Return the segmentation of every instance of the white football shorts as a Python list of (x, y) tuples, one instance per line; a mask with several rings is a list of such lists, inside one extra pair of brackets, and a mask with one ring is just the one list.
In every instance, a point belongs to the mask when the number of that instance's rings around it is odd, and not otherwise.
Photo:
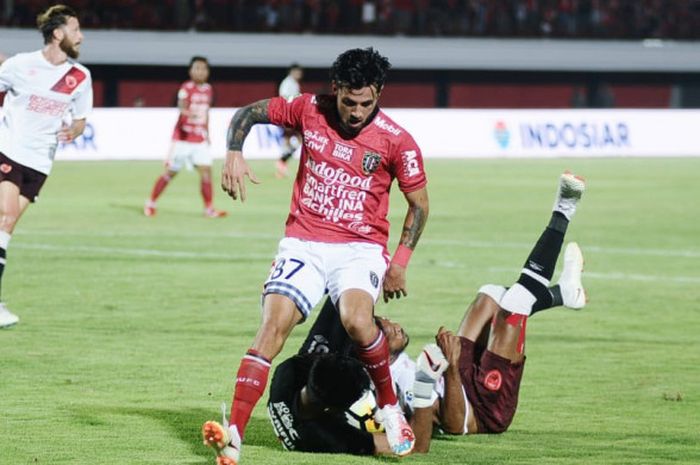
[(350, 289), (360, 289), (370, 294), (375, 303), (382, 288), (383, 278), (387, 268), (388, 258), (384, 255), (382, 247), (376, 244), (359, 242), (347, 243), (326, 243), (300, 240), (295, 238), (283, 238), (279, 243), (278, 251), (263, 289), (263, 298), (269, 294), (278, 294), (286, 296), (294, 301), (305, 320), (327, 292), (333, 301), (337, 302), (342, 293)]
[(210, 150), (209, 144), (205, 142), (197, 142), (173, 141), (173, 152), (168, 167), (172, 171), (178, 172), (183, 168), (192, 169), (192, 166), (212, 166), (212, 156)]

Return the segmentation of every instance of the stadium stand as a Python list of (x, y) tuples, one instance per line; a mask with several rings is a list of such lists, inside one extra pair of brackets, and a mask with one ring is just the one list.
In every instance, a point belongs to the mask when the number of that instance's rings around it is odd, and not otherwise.
[[(182, 65), (194, 54), (205, 54), (212, 64), (212, 82), (215, 88), (215, 106), (238, 106), (252, 99), (272, 96), (290, 62), (301, 62), (306, 70), (302, 91), (315, 92), (325, 89), (327, 67), (334, 55), (347, 46), (375, 46), (392, 59), (392, 85), (382, 98), (385, 107), (440, 108), (657, 108), (700, 107), (700, 52), (693, 39), (700, 39), (700, 0), (325, 0), (142, 0), (75, 0), (88, 41), (81, 59), (93, 69), (96, 106), (125, 106), (168, 107), (174, 105), (178, 81), (185, 78)], [(33, 49), (36, 45), (35, 14), (45, 3), (37, 0), (6, 0), (0, 10), (0, 43), (5, 55)]]
[[(244, 32), (278, 32), (328, 34), (402, 34), (414, 36), (539, 37), (636, 39), (641, 38), (700, 39), (700, 1), (694, 0), (376, 0), (240, 0), (236, 1), (216, 0), (111, 0), (101, 1), (77, 0), (70, 3), (81, 11), (81, 24), (87, 28), (182, 30)], [(34, 25), (34, 11), (45, 2), (33, 0), (7, 1), (0, 24), (15, 27), (30, 27)]]

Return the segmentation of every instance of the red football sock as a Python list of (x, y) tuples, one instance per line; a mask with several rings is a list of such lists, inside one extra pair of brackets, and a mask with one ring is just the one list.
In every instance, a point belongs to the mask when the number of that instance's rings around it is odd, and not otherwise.
[(250, 349), (243, 358), (238, 371), (234, 394), (230, 412), (230, 424), (236, 425), (242, 440), (245, 429), (255, 406), (264, 393), (267, 382), (271, 364), (270, 361), (255, 351)]
[(394, 388), (390, 370), (389, 359), (390, 355), (388, 343), (382, 331), (378, 329), (378, 334), (374, 341), (368, 346), (358, 348), (358, 355), (360, 360), (368, 371), (377, 391), (377, 405), (381, 408), (388, 404), (396, 404), (398, 401)]
[(202, 180), (200, 184), (200, 189), (202, 197), (204, 201), (205, 206), (207, 209), (212, 207), (212, 201), (213, 197), (211, 181)]
[(513, 313), (507, 317), (506, 316), (505, 322), (512, 326), (520, 326), (520, 332), (517, 347), (517, 353), (522, 354), (524, 349), (526, 326), (528, 318), (524, 315)]
[(167, 186), (171, 179), (171, 177), (166, 174), (164, 174), (158, 178), (154, 186), (152, 191), (150, 200), (154, 203)]

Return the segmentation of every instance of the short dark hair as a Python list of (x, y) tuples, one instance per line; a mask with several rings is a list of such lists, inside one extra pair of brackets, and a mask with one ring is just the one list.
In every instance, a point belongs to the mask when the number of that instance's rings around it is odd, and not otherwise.
[(299, 63), (295, 62), (289, 66), (289, 70), (290, 72), (296, 69), (301, 70), (303, 69), (301, 65)]
[(340, 409), (348, 409), (370, 386), (369, 376), (360, 362), (356, 359), (334, 353), (318, 354), (311, 367), (307, 384), (307, 388), (316, 399), (325, 407)]
[(52, 41), (54, 30), (62, 26), (67, 24), (68, 18), (73, 17), (77, 18), (77, 12), (70, 7), (60, 4), (52, 6), (37, 16), (37, 26), (44, 38), (44, 43), (47, 44)]
[(387, 58), (381, 55), (374, 48), (370, 47), (365, 49), (353, 49), (345, 51), (337, 57), (330, 70), (330, 75), (331, 81), (336, 83), (337, 86), (353, 89), (360, 89), (368, 86), (373, 85), (380, 91), (383, 87), (385, 82), (387, 71), (390, 69), (391, 65)]
[(209, 63), (206, 57), (200, 56), (193, 56), (190, 61), (189, 65), (190, 69), (194, 63), (198, 61), (204, 62), (208, 67), (209, 65)]

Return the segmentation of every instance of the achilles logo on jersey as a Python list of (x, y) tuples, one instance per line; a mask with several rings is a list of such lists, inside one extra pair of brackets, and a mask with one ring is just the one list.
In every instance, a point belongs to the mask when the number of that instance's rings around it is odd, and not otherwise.
[(402, 160), (404, 165), (404, 169), (407, 176), (410, 177), (420, 174), (420, 167), (417, 158), (417, 152), (414, 150), (410, 150), (402, 152)]
[(333, 157), (340, 159), (344, 161), (349, 162), (352, 160), (354, 152), (354, 148), (340, 143), (336, 142), (335, 147), (332, 154)]
[(55, 92), (67, 94), (71, 94), (80, 83), (86, 78), (86, 74), (82, 71), (76, 67), (73, 67), (50, 89)]
[(374, 121), (375, 125), (387, 131), (396, 136), (400, 135), (402, 131), (398, 128), (387, 121), (380, 116), (377, 116)]

